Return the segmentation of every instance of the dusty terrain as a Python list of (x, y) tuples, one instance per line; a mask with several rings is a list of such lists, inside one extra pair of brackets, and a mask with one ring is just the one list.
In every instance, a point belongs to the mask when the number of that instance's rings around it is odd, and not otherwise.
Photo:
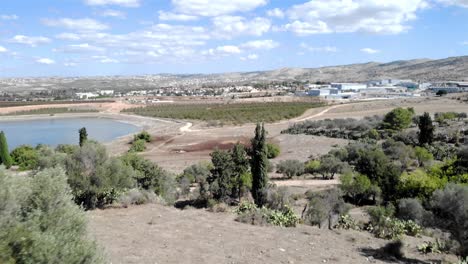
[[(105, 250), (109, 259), (113, 264), (126, 263), (144, 264), (148, 263), (211, 263), (215, 264), (228, 263), (355, 263), (388, 263), (393, 261), (381, 255), (378, 249), (389, 241), (378, 239), (365, 232), (338, 230), (331, 231), (303, 225), (293, 228), (269, 227), (254, 226), (235, 222), (233, 213), (211, 213), (201, 209), (191, 209), (181, 210), (164, 206), (151, 204), (123, 209), (96, 210), (89, 213), (91, 231)], [(400, 263), (429, 263), (448, 257), (443, 255), (422, 255), (417, 252), (415, 247), (425, 239), (408, 237), (404, 239), (412, 246), (406, 246), (406, 259)]]
[[(312, 155), (318, 155), (326, 153), (334, 146), (339, 146), (347, 144), (347, 140), (313, 136), (280, 134), (280, 132), (295, 122), (307, 120), (315, 120), (329, 118), (360, 118), (372, 115), (382, 115), (397, 107), (414, 107), (418, 115), (424, 112), (445, 112), (449, 111), (468, 112), (468, 104), (448, 98), (433, 98), (386, 100), (362, 102), (347, 104), (339, 104), (309, 110), (302, 116), (294, 119), (266, 125), (269, 140), (278, 143), (282, 150), (281, 155), (272, 162), (288, 159), (306, 160)], [(228, 148), (237, 142), (247, 143), (253, 135), (255, 124), (248, 124), (240, 126), (208, 127), (202, 123), (192, 123), (193, 121), (180, 122), (179, 125), (175, 123), (163, 132), (155, 128), (150, 131), (156, 139), (142, 155), (156, 162), (165, 168), (174, 172), (180, 172), (186, 167), (200, 161), (209, 159), (209, 153), (216, 147), (222, 149)], [(120, 144), (112, 144), (113, 153), (120, 153), (128, 150), (130, 138), (120, 140)]]

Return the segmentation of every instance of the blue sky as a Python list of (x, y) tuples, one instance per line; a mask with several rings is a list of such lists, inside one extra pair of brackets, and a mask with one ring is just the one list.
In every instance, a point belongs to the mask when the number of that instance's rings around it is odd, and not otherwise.
[(206, 73), (265, 70), (286, 67), (315, 67), (376, 61), (385, 62), (396, 60), (422, 58), (441, 58), (466, 55), (468, 51), (468, 0), (272, 0), (43, 0), (39, 1), (18, 0), (0, 2), (0, 76), (70, 76), (125, 75), (167, 73)]

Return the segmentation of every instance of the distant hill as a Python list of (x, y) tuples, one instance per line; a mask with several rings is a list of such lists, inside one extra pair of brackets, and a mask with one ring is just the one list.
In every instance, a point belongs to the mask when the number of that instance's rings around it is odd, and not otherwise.
[(286, 80), (304, 80), (334, 82), (355, 82), (372, 80), (376, 79), (393, 78), (408, 79), (424, 81), (468, 80), (468, 55), (461, 57), (454, 57), (437, 60), (424, 59), (393, 61), (395, 62), (383, 63), (371, 62), (367, 63), (325, 67), (317, 68), (286, 68), (269, 71), (257, 72), (235, 73), (227, 73), (219, 74), (219, 78), (242, 79), (251, 81)]
[(403, 60), (386, 63), (374, 62), (316, 68), (285, 68), (269, 71), (241, 72), (233, 72), (214, 74), (157, 74), (151, 75), (127, 76), (65, 77), (19, 78), (8, 78), (0, 79), (0, 91), (14, 91), (12, 92), (51, 90), (60, 89), (70, 91), (91, 90), (89, 91), (112, 89), (118, 91), (149, 89), (165, 87), (185, 87), (190, 88), (203, 87), (216, 87), (228, 85), (237, 85), (257, 83), (268, 83), (274, 81), (303, 81), (308, 80), (312, 82), (322, 81), (327, 82), (362, 82), (374, 80), (394, 78), (399, 79), (411, 79), (415, 81), (468, 81), (468, 56), (462, 56), (436, 60), (425, 59)]

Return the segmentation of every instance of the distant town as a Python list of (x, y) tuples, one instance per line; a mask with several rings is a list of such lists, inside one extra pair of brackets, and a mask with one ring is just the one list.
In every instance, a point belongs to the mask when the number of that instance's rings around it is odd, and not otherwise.
[(350, 100), (387, 99), (407, 97), (417, 97), (431, 95), (464, 92), (468, 91), (468, 82), (460, 81), (424, 82), (407, 79), (386, 79), (372, 80), (365, 82), (332, 82), (288, 81), (256, 82), (237, 84), (243, 80), (233, 80), (225, 79), (221, 81), (214, 77), (197, 77), (177, 78), (173, 76), (158, 75), (157, 76), (121, 77), (79, 78), (20, 78), (0, 79), (0, 102), (74, 100), (92, 100), (118, 98), (124, 98), (130, 102), (152, 104), (160, 103), (163, 97), (188, 97), (211, 98), (216, 97), (237, 99), (244, 98), (283, 96), (300, 97), (316, 97), (328, 100)]

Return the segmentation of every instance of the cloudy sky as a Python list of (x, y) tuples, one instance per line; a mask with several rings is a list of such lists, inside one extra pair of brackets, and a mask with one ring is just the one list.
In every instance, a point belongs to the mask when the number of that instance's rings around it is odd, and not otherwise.
[(41, 76), (122, 75), (164, 73), (204, 73), (263, 70), (287, 67), (314, 67), (375, 61), (386, 62), (395, 60), (421, 58), (442, 58), (468, 54), (468, 0), (218, 0), (43, 0), (39, 1), (21, 0), (5, 0), (0, 2), (0, 76)]

